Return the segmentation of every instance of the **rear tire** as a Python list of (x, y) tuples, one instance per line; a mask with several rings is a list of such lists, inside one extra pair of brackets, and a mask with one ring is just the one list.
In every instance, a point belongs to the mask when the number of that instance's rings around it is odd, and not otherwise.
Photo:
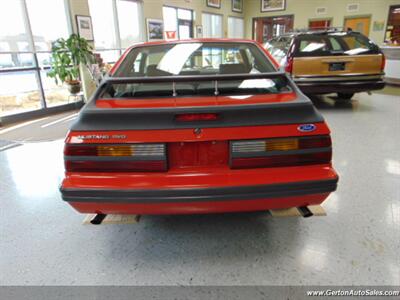
[(354, 95), (354, 93), (337, 93), (338, 98), (337, 101), (340, 102), (344, 103), (345, 102), (349, 102)]

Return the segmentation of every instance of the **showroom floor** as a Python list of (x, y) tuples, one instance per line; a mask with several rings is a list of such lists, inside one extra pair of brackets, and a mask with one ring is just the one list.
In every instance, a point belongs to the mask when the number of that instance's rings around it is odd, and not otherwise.
[(146, 216), (136, 225), (82, 225), (83, 218), (59, 198), (58, 185), (62, 176), (62, 140), (26, 144), (0, 152), (0, 285), (265, 285), (269, 284), (284, 285), (394, 285), (400, 283), (400, 138), (400, 100), (398, 95), (377, 93), (370, 95), (357, 94), (351, 104), (335, 106), (329, 97), (313, 100), (326, 118), (333, 132), (334, 150), (334, 164), (340, 176), (338, 190), (324, 203), (327, 217), (275, 219), (265, 213), (185, 216)]

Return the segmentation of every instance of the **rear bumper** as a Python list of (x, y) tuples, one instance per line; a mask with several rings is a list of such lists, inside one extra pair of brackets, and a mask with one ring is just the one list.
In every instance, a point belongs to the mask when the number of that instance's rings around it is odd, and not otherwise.
[(320, 204), (328, 197), (329, 193), (335, 191), (338, 178), (324, 180), (296, 182), (279, 184), (274, 184), (250, 186), (192, 189), (137, 190), (125, 189), (99, 189), (61, 188), (62, 198), (81, 213), (124, 213), (147, 214), (178, 214), (244, 211), (262, 210)]
[(339, 93), (353, 93), (384, 89), (385, 84), (381, 75), (374, 79), (366, 79), (373, 76), (355, 76), (353, 79), (351, 76), (343, 77), (337, 76), (339, 77), (331, 77), (327, 78), (319, 77), (294, 78), (295, 82), (302, 92), (306, 94), (316, 94)]

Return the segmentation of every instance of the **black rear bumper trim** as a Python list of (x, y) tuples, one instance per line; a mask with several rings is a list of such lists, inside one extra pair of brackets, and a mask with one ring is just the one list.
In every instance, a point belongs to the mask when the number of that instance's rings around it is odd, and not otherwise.
[(350, 93), (363, 92), (375, 90), (379, 90), (384, 88), (385, 83), (382, 79), (378, 81), (333, 81), (329, 82), (323, 81), (315, 81), (304, 83), (299, 81), (297, 84), (301, 91), (306, 94), (323, 94), (339, 92), (342, 93)]
[(279, 184), (215, 188), (195, 189), (171, 189), (149, 190), (124, 190), (102, 189), (90, 189), (60, 188), (63, 200), (69, 202), (109, 203), (123, 203), (127, 204), (132, 203), (140, 204), (161, 203), (191, 202), (214, 201), (245, 200), (250, 200), (270, 198), (277, 198), (325, 193), (332, 192), (336, 190), (338, 178), (315, 181), (309, 181)]

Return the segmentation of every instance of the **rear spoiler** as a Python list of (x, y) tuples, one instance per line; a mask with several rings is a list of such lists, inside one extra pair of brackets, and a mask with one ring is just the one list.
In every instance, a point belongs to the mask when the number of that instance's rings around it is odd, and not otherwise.
[(214, 82), (215, 90), (214, 94), (218, 96), (218, 82), (221, 81), (244, 80), (265, 79), (273, 79), (280, 78), (284, 80), (285, 84), (289, 86), (294, 90), (298, 91), (291, 80), (288, 77), (285, 72), (263, 72), (265, 73), (233, 74), (228, 74), (208, 75), (210, 76), (202, 75), (169, 76), (135, 77), (111, 77), (105, 78), (99, 86), (93, 97), (95, 101), (101, 97), (102, 93), (106, 90), (113, 84), (125, 84), (144, 83), (142, 84), (151, 83), (171, 83), (171, 96), (177, 96), (176, 87), (177, 83), (201, 81), (209, 81)]
[[(243, 74), (200, 76), (170, 76), (135, 78), (106, 78), (99, 87), (96, 93), (82, 109), (78, 117), (71, 127), (71, 131), (81, 131), (138, 130), (158, 130), (192, 128), (208, 128), (227, 127), (290, 124), (303, 124), (323, 122), (323, 117), (315, 108), (312, 103), (296, 86), (291, 79), (284, 72), (274, 72), (272, 73)], [(229, 80), (264, 79), (265, 78), (282, 78), (288, 86), (295, 92), (296, 96), (292, 101), (252, 104), (230, 105), (171, 107), (143, 108), (101, 108), (96, 106), (96, 100), (106, 88), (113, 84), (169, 82), (174, 85), (179, 82), (204, 81), (213, 81), (218, 89), (218, 81)], [(224, 116), (217, 121), (209, 122), (176, 122), (175, 115), (186, 113), (216, 113)]]

